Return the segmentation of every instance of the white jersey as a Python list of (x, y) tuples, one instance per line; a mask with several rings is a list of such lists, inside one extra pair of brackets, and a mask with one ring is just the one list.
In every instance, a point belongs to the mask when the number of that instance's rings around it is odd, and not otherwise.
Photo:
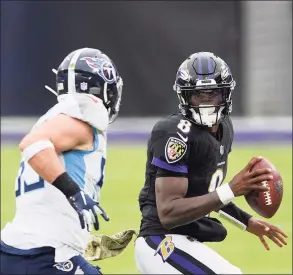
[[(15, 182), (16, 206), (16, 213), (12, 222), (7, 224), (1, 232), (1, 238), (4, 243), (10, 246), (20, 249), (28, 249), (47, 246), (56, 248), (55, 258), (56, 262), (61, 262), (79, 254), (83, 254), (89, 240), (90, 234), (86, 229), (81, 229), (80, 221), (76, 212), (69, 203), (64, 194), (52, 185), (43, 180), (32, 168), (27, 162), (21, 160), (19, 172)], [(58, 98), (60, 102), (53, 107), (43, 116), (39, 120), (34, 127), (37, 127), (45, 121), (61, 113), (75, 117), (87, 122), (92, 126), (94, 135), (94, 144), (92, 150), (88, 151), (73, 150), (65, 152), (59, 155), (61, 160), (65, 167), (67, 172), (84, 191), (94, 199), (99, 201), (100, 195), (100, 190), (102, 186), (104, 177), (104, 169), (106, 158), (106, 134), (108, 123), (108, 115), (103, 103), (96, 98), (92, 98), (88, 95), (79, 95), (74, 98), (71, 96), (62, 96)]]

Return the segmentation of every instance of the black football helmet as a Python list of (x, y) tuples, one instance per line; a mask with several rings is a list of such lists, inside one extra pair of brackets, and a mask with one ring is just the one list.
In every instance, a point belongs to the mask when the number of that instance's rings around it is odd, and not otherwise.
[[(175, 83), (173, 87), (174, 91), (176, 91), (179, 99), (179, 109), (186, 118), (199, 125), (211, 127), (219, 123), (222, 118), (231, 114), (232, 108), (232, 101), (231, 96), (236, 84), (233, 78), (229, 67), (221, 58), (210, 52), (199, 52), (191, 55), (182, 63), (177, 72)], [(209, 95), (217, 94), (220, 98), (220, 103), (215, 105), (211, 104), (202, 104), (194, 105), (192, 102), (192, 96), (200, 94)]]
[(113, 61), (105, 54), (98, 49), (88, 48), (82, 48), (72, 52), (63, 60), (58, 69), (56, 75), (56, 83), (58, 95), (66, 94), (83, 93), (94, 95), (102, 100), (109, 114), (109, 122), (112, 123), (117, 116), (119, 111), (122, 93), (123, 81)]

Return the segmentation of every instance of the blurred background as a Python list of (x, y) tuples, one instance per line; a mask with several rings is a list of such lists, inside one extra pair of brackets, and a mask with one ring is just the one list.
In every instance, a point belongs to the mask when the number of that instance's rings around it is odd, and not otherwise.
[[(103, 202), (112, 218), (111, 222), (103, 225), (101, 231), (108, 235), (127, 228), (139, 229), (140, 215), (137, 202), (138, 193), (144, 182), (146, 142), (152, 127), (158, 118), (177, 111), (177, 95), (172, 89), (178, 67), (190, 54), (200, 51), (212, 51), (225, 60), (230, 67), (237, 84), (233, 99), (233, 118), (235, 130), (235, 148), (231, 156), (228, 178), (241, 169), (253, 155), (262, 155), (270, 159), (280, 171), (283, 177), (285, 194), (280, 210), (272, 220), (279, 224), (291, 237), (292, 233), (292, 46), (292, 1), (1, 1), (1, 207), (1, 227), (13, 217), (15, 206), (13, 184), (19, 164), (19, 153), (16, 145), (37, 119), (56, 103), (56, 97), (43, 87), (47, 84), (55, 89), (55, 76), (50, 69), (57, 68), (66, 55), (77, 48), (91, 47), (100, 49), (112, 58), (124, 80), (124, 86), (121, 110), (118, 118), (109, 130), (109, 152), (106, 183), (104, 189)], [(231, 233), (224, 244), (210, 245), (246, 273), (269, 273), (292, 274), (292, 240), (287, 248), (281, 250), (275, 246), (268, 257), (255, 261), (258, 255), (265, 252), (255, 238), (231, 228)], [(104, 273), (136, 273), (132, 246), (121, 256), (98, 263), (104, 268)], [(241, 198), (238, 203), (246, 210), (252, 211)], [(235, 242), (239, 242), (239, 250), (235, 250)], [(277, 264), (275, 258), (281, 259)]]

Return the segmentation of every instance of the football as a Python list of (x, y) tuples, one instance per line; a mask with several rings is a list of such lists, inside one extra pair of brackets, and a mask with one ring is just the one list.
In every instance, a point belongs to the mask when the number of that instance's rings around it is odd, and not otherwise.
[(273, 180), (263, 182), (263, 185), (269, 187), (269, 190), (265, 192), (259, 192), (253, 191), (249, 193), (245, 196), (247, 202), (254, 211), (260, 215), (265, 218), (270, 218), (274, 216), (278, 209), (281, 203), (283, 195), (283, 183), (280, 174), (273, 164), (268, 161), (268, 160), (264, 158), (252, 167), (252, 171), (256, 169), (267, 168), (271, 168), (272, 170)]

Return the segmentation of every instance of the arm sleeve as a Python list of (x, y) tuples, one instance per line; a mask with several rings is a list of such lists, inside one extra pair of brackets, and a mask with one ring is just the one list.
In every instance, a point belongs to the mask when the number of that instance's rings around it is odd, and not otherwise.
[(158, 138), (152, 145), (153, 158), (151, 163), (155, 166), (164, 170), (164, 174), (169, 171), (173, 173), (184, 174), (188, 175), (188, 159), (189, 151), (188, 144), (181, 140), (176, 134), (172, 135), (168, 134), (170, 135), (165, 135)]
[(231, 222), (235, 225), (244, 230), (246, 230), (246, 229), (248, 225), (248, 221), (252, 216), (239, 208), (234, 203), (230, 202), (229, 204), (221, 208), (222, 209), (218, 212), (220, 216), (226, 219)]

